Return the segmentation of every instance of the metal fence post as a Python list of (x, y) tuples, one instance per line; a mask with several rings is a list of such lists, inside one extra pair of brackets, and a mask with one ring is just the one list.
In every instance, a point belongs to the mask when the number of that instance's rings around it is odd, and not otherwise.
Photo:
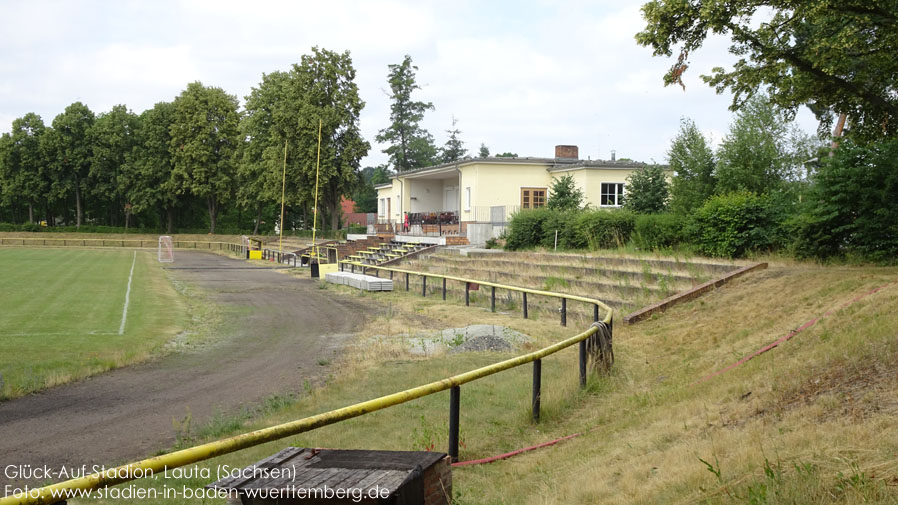
[(460, 386), (455, 386), (450, 389), (450, 403), (449, 426), (449, 441), (448, 453), (452, 462), (458, 462), (459, 431), (460, 397)]
[(528, 303), (527, 292), (523, 292), (523, 316), (525, 319), (528, 318)]
[(405, 276), (405, 285), (406, 291), (409, 291), (409, 273), (406, 273)]
[(496, 287), (492, 285), (491, 290), (491, 312), (495, 312), (496, 310)]
[(533, 363), (532, 394), (532, 418), (535, 423), (539, 423), (540, 413), (541, 387), (541, 359), (536, 359)]
[(469, 307), (470, 297), (470, 283), (466, 281), (465, 286), (465, 305)]
[(579, 366), (580, 384), (581, 388), (585, 388), (586, 384), (587, 355), (586, 348), (586, 340), (579, 341)]
[(425, 274), (423, 277), (422, 275), (422, 297), (426, 297), (426, 280), (427, 278)]
[(447, 281), (446, 278), (443, 278), (442, 281), (442, 298), (445, 302), (447, 294), (446, 285)]
[(594, 305), (594, 309), (593, 313), (594, 317), (594, 322), (599, 322), (599, 307), (596, 303), (596, 305)]
[(566, 327), (567, 321), (566, 313), (567, 309), (567, 300), (566, 298), (562, 298), (561, 317), (561, 325)]

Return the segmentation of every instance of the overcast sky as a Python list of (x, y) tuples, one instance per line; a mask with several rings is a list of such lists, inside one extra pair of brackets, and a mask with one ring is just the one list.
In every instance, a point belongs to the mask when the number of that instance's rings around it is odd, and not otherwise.
[[(454, 115), (467, 148), (475, 154), (482, 141), (494, 154), (509, 150), (523, 156), (552, 157), (555, 144), (578, 144), (581, 158), (608, 159), (613, 148), (619, 158), (662, 162), (682, 116), (690, 117), (717, 142), (724, 136), (732, 118), (729, 95), (716, 95), (698, 76), (732, 60), (725, 39), (714, 39), (694, 55), (685, 79), (686, 89), (662, 86), (662, 75), (672, 62), (651, 56), (651, 49), (637, 46), (633, 35), (643, 27), (638, 1), (536, 1), (480, 2), (460, 0), (437, 2), (370, 1), (282, 2), (217, 0), (85, 1), (0, 0), (0, 131), (9, 131), (13, 120), (29, 112), (39, 113), (47, 124), (71, 102), (82, 101), (97, 114), (121, 103), (138, 113), (161, 101), (170, 101), (193, 80), (220, 87), (242, 100), (261, 80), (262, 73), (288, 69), (315, 45), (335, 51), (350, 50), (357, 73), (357, 82), (366, 105), (361, 116), (362, 132), (373, 146), (362, 166), (382, 164), (388, 159), (373, 137), (388, 124), (387, 66), (410, 54), (419, 69), (417, 99), (432, 102), (436, 109), (426, 115), (423, 124), (442, 146)], [(817, 126), (805, 112), (798, 119), (807, 132)]]

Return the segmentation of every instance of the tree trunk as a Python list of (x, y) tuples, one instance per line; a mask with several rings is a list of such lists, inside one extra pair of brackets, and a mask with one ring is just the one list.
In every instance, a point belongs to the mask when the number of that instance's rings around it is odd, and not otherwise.
[(338, 200), (331, 206), (331, 230), (335, 231), (338, 230), (340, 213), (340, 204)]
[(166, 210), (167, 223), (166, 228), (168, 234), (172, 234), (174, 225), (174, 207), (167, 207)]
[(210, 233), (214, 235), (215, 231), (217, 212), (217, 202), (214, 196), (207, 197), (207, 204), (209, 212), (210, 222)]
[(257, 235), (258, 233), (260, 223), (262, 215), (262, 206), (260, 203), (257, 208), (257, 212), (256, 216), (255, 223), (253, 230), (252, 235)]
[(34, 223), (34, 216), (33, 205), (30, 201), (28, 204), (29, 222), (30, 223)]
[(76, 211), (76, 228), (80, 228), (82, 221), (82, 205), (81, 196), (80, 181), (77, 176), (75, 179), (75, 189)]

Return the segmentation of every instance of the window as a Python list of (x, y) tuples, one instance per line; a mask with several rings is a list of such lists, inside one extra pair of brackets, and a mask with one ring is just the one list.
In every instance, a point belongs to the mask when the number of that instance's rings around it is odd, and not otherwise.
[(600, 206), (607, 207), (619, 207), (623, 205), (624, 187), (624, 183), (601, 183), (601, 193)]
[(521, 188), (521, 209), (540, 208), (546, 206), (546, 195), (547, 191), (546, 188)]
[(385, 199), (381, 197), (378, 201), (378, 216), (383, 217), (384, 215), (385, 203)]
[(466, 205), (465, 209), (469, 211), (471, 208), (471, 189), (470, 187), (466, 187), (465, 197)]

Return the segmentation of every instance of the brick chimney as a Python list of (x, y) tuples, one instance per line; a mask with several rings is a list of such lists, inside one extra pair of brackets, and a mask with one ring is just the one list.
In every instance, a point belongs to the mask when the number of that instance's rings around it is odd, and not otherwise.
[(579, 159), (578, 146), (574, 145), (555, 145), (555, 158), (568, 159), (573, 159), (575, 160)]

